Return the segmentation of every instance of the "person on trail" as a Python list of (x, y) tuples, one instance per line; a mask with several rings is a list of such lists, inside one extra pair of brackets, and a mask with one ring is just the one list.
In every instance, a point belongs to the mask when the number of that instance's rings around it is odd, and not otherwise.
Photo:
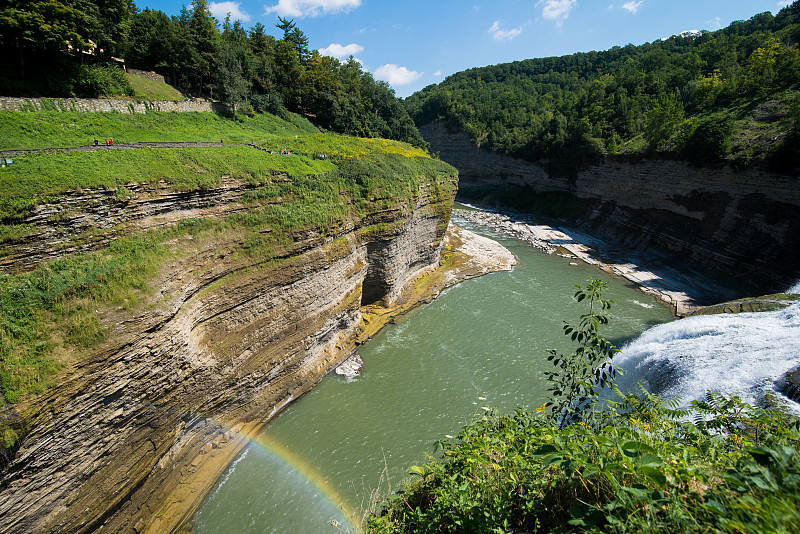
[(96, 137), (94, 140), (94, 145), (97, 146), (99, 145), (99, 141)]

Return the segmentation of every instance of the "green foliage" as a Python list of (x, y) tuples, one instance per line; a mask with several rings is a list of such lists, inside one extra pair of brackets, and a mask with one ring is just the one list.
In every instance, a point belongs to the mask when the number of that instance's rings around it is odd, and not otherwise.
[(134, 91), (123, 71), (115, 67), (91, 65), (93, 66), (79, 66), (77, 77), (77, 93), (83, 96), (95, 98), (102, 96), (132, 96)]
[(601, 298), (608, 283), (590, 278), (585, 288), (578, 286), (574, 298), (579, 302), (587, 301), (589, 306), (588, 313), (581, 315), (579, 322), (576, 326), (565, 321), (564, 334), (577, 344), (574, 353), (569, 355), (561, 354), (554, 350), (548, 350), (548, 360), (555, 366), (555, 370), (544, 372), (549, 384), (550, 400), (545, 406), (550, 409), (561, 428), (580, 420), (589, 420), (594, 414), (594, 408), (598, 400), (599, 390), (612, 386), (618, 371), (610, 361), (618, 350), (612, 343), (600, 335), (600, 327), (608, 324), (608, 317), (604, 312), (611, 308), (613, 301)]
[(733, 120), (727, 115), (714, 115), (695, 122), (691, 132), (682, 145), (682, 151), (691, 162), (698, 164), (707, 164), (721, 162), (730, 152), (733, 129)]
[[(800, 81), (800, 27), (796, 3), (776, 15), (760, 14), (747, 21), (737, 21), (727, 28), (690, 37), (676, 36), (637, 46), (617, 46), (602, 52), (579, 53), (567, 56), (532, 59), (466, 70), (455, 74), (407, 98), (404, 103), (418, 126), (439, 120), (466, 133), (483, 148), (543, 163), (552, 172), (568, 175), (606, 154), (635, 154), (660, 150), (688, 158), (697, 163), (715, 163), (729, 155), (725, 150), (730, 132), (726, 127), (700, 134), (705, 148), (710, 146), (715, 156), (701, 159), (695, 145), (678, 143), (672, 136), (680, 127), (685, 114), (700, 121), (711, 120), (735, 109), (731, 128), (742, 136), (756, 129), (778, 128), (748, 159), (768, 159), (776, 138), (789, 127), (782, 111), (779, 125), (757, 113), (759, 103), (784, 99), (783, 93), (797, 94)], [(743, 143), (741, 153), (749, 148)]]
[(176, 16), (170, 17), (160, 11), (145, 9), (141, 11), (125, 0), (48, 0), (24, 3), (0, 11), (0, 94), (22, 96), (90, 97), (134, 94), (120, 69), (103, 66), (114, 63), (114, 56), (126, 58), (126, 65), (163, 74), (172, 86), (187, 94), (222, 100), (236, 119), (240, 109), (248, 115), (256, 111), (265, 111), (284, 117), (287, 110), (308, 116), (323, 129), (364, 137), (383, 137), (426, 146), (416, 127), (388, 84), (376, 80), (352, 57), (344, 62), (308, 50), (309, 39), (292, 20), (279, 18), (276, 26), (283, 31), (283, 38), (278, 40), (266, 34), (264, 26), (258, 23), (248, 31), (238, 21), (224, 20), (221, 28), (211, 14), (208, 0), (194, 0)]
[(712, 434), (684, 419), (688, 415), (651, 395), (629, 395), (613, 406), (594, 427), (583, 421), (560, 429), (546, 419), (520, 410), (507, 417), (491, 413), (463, 429), (456, 439), (440, 442), (441, 460), (410, 468), (411, 477), (405, 489), (390, 497), (381, 513), (367, 517), (367, 533), (473, 532), (688, 532), (793, 532), (800, 528), (799, 431), (797, 421), (777, 412), (752, 408), (735, 399), (725, 399), (744, 408), (724, 423), (706, 412), (710, 426), (732, 429)]

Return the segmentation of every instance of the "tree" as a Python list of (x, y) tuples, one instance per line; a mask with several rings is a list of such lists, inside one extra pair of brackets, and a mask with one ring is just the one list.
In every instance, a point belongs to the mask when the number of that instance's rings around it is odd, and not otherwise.
[(645, 137), (651, 150), (657, 150), (660, 144), (670, 136), (679, 122), (683, 120), (684, 114), (684, 108), (674, 93), (660, 95), (658, 99), (653, 102), (652, 108), (648, 114), (645, 127)]
[(5, 50), (16, 49), (16, 55), (20, 77), (26, 78), (26, 58), (38, 57), (45, 58), (54, 55), (58, 55), (69, 50), (83, 51), (90, 49), (89, 38), (86, 32), (86, 18), (84, 13), (58, 0), (26, 0), (12, 3), (0, 10), (0, 43)]
[(279, 17), (279, 23), (275, 26), (284, 32), (284, 36), (283, 40), (291, 45), (292, 49), (296, 52), (298, 58), (302, 61), (308, 58), (310, 52), (308, 48), (309, 41), (305, 35), (295, 24), (292, 19), (286, 19)]
[(223, 41), (219, 50), (217, 77), (221, 97), (233, 114), (235, 120), (237, 116), (237, 109), (246, 99), (249, 92), (250, 82), (245, 76), (245, 59), (243, 50), (234, 43)]
[(192, 54), (193, 64), (193, 73), (197, 80), (197, 91), (202, 94), (205, 87), (204, 82), (211, 81), (213, 73), (216, 69), (216, 59), (218, 55), (219, 37), (219, 32), (214, 19), (211, 15), (207, 0), (192, 0), (192, 7), (188, 25), (191, 35), (194, 54)]
[(563, 333), (578, 345), (572, 355), (559, 354), (556, 350), (548, 350), (548, 361), (552, 362), (556, 370), (544, 372), (550, 384), (548, 388), (552, 400), (546, 404), (559, 423), (560, 428), (592, 415), (592, 410), (598, 399), (600, 389), (612, 386), (617, 374), (617, 369), (610, 361), (619, 350), (599, 333), (600, 327), (608, 324), (608, 316), (603, 313), (611, 308), (613, 301), (601, 298), (608, 284), (601, 281), (590, 278), (585, 288), (576, 285), (575, 299), (579, 302), (588, 301), (589, 307), (588, 313), (581, 315), (579, 322), (576, 326), (565, 321)]

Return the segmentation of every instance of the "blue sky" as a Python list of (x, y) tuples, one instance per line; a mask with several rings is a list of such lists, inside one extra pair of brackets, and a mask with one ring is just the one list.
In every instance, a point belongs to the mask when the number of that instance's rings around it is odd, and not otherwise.
[[(221, 21), (228, 11), (248, 28), (260, 21), (276, 37), (283, 35), (275, 26), (278, 16), (292, 18), (309, 39), (311, 48), (343, 59), (352, 53), (376, 78), (388, 81), (398, 96), (404, 97), (451, 74), (468, 68), (524, 59), (607, 49), (615, 45), (640, 44), (689, 30), (714, 30), (765, 11), (775, 14), (790, 0), (443, 0), (230, 0), (216, 2), (209, 0), (213, 12)], [(149, 7), (174, 15), (192, 0), (135, 0), (139, 8)]]

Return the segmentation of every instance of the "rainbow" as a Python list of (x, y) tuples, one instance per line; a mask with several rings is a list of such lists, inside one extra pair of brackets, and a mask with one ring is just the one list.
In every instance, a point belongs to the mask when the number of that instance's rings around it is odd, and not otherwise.
[(274, 460), (285, 465), (293, 471), (300, 477), (310, 482), (323, 498), (334, 507), (342, 511), (342, 515), (347, 523), (342, 524), (334, 519), (334, 525), (349, 533), (355, 533), (359, 531), (356, 525), (354, 510), (350, 505), (314, 466), (282, 444), (276, 441), (263, 432), (259, 437), (250, 440), (250, 446), (255, 446), (267, 454)]

